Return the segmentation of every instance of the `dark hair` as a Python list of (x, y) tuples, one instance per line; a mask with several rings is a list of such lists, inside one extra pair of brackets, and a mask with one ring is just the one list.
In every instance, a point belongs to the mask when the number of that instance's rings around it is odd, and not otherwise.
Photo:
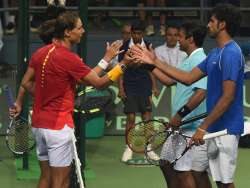
[(48, 20), (42, 23), (39, 28), (39, 36), (42, 41), (46, 44), (48, 44), (52, 43), (52, 39), (54, 38), (55, 28), (56, 19), (50, 19), (52, 20)]
[(75, 12), (74, 12), (67, 11), (63, 13), (56, 18), (55, 29), (55, 35), (54, 33), (55, 38), (59, 39), (63, 39), (64, 37), (64, 33), (66, 29), (71, 30), (75, 28), (76, 26), (77, 20), (79, 19), (79, 15)]
[(186, 36), (186, 38), (193, 37), (193, 39), (197, 47), (201, 47), (203, 44), (204, 40), (206, 36), (207, 29), (206, 26), (201, 23), (197, 21), (198, 22), (192, 21), (188, 21), (184, 23), (180, 26), (180, 29), (184, 31)]
[(225, 21), (226, 25), (226, 30), (231, 37), (233, 37), (236, 33), (240, 26), (241, 20), (241, 14), (239, 10), (239, 9), (234, 6), (230, 4), (219, 4), (211, 11), (211, 15), (213, 15), (220, 21)]
[(131, 31), (139, 30), (140, 31), (144, 31), (145, 29), (145, 23), (142, 21), (136, 21), (132, 23), (131, 26)]
[(170, 23), (167, 24), (166, 29), (166, 30), (170, 28), (172, 28), (179, 29), (180, 27), (178, 24), (170, 22)]

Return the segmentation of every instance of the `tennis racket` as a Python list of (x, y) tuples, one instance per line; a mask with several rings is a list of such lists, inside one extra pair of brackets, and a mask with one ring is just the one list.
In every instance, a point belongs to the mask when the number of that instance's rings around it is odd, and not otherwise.
[[(6, 144), (9, 150), (15, 154), (20, 155), (21, 155), (32, 150), (35, 146), (35, 142), (32, 135), (31, 126), (31, 122), (20, 116), (15, 118), (14, 117), (10, 117), (10, 121), (5, 134)], [(8, 85), (3, 85), (3, 90), (7, 98), (7, 100), (9, 108), (15, 107), (14, 106), (14, 100), (12, 92)]]
[[(157, 133), (162, 132), (163, 132), (169, 127), (169, 123), (163, 121), (152, 119), (153, 120), (144, 121), (140, 122), (129, 128), (126, 132), (126, 142), (129, 148), (136, 153), (145, 153), (145, 146), (147, 142), (151, 137)], [(202, 118), (206, 117), (206, 112), (195, 117), (193, 117), (183, 121), (181, 125), (186, 124)], [(159, 145), (163, 144), (165, 140), (165, 138), (164, 134), (161, 134), (162, 137), (157, 136), (157, 145), (152, 145), (152, 149), (153, 149)]]
[[(167, 162), (173, 165), (195, 144), (189, 144), (189, 140), (191, 139), (191, 136), (184, 134), (181, 129), (174, 130), (170, 128), (162, 132), (157, 133), (150, 138), (147, 143), (145, 147), (145, 154), (146, 158), (149, 162), (150, 163), (156, 165), (160, 165), (160, 163), (164, 163)], [(225, 135), (229, 134), (227, 130), (223, 130), (217, 132), (211, 133), (204, 135), (203, 139), (205, 140)], [(246, 126), (246, 124), (245, 123), (244, 130), (244, 134), (242, 135), (250, 134), (250, 126)], [(160, 158), (158, 158), (150, 157), (154, 155), (151, 155), (152, 152), (160, 156)]]
[(73, 144), (73, 148), (74, 164), (75, 171), (77, 178), (77, 182), (78, 180), (79, 186), (80, 188), (84, 188), (84, 184), (81, 171), (81, 163), (78, 157), (76, 145), (76, 138), (74, 132), (74, 128), (71, 133), (72, 140)]

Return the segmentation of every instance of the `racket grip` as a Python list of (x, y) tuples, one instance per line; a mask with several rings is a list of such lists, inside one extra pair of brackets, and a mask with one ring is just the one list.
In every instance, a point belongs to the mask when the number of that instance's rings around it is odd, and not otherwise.
[(221, 136), (226, 135), (228, 134), (226, 129), (221, 131), (220, 131), (212, 133), (211, 133), (204, 135), (203, 139), (205, 140), (217, 137)]
[(3, 88), (5, 95), (6, 95), (9, 108), (13, 108), (14, 106), (15, 100), (14, 102), (13, 94), (11, 89), (8, 85), (4, 85)]

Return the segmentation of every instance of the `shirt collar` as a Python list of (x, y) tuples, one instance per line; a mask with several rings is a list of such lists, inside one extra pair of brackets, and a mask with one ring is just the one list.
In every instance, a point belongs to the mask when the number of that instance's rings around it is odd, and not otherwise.
[[(133, 41), (133, 38), (131, 38), (129, 44), (129, 48), (134, 45), (135, 45)], [(146, 46), (145, 41), (144, 43), (143, 37), (140, 45), (144, 47)]]
[(203, 48), (198, 48), (192, 52), (189, 56), (190, 57), (199, 51), (203, 51)]

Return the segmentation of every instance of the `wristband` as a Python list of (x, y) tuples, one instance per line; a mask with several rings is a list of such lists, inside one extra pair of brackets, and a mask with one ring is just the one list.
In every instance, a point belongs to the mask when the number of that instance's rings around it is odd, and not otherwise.
[(109, 65), (109, 63), (103, 59), (101, 59), (98, 64), (98, 66), (102, 68), (104, 70), (106, 70)]
[(207, 131), (203, 129), (199, 127), (198, 126), (198, 130), (204, 133)]
[(184, 106), (177, 111), (177, 114), (182, 118), (189, 114), (191, 111), (185, 104)]
[(109, 79), (113, 81), (113, 82), (117, 81), (119, 77), (123, 74), (123, 72), (121, 67), (122, 65), (117, 64), (116, 66), (107, 73)]
[(154, 65), (147, 64), (149, 65), (145, 65), (145, 69), (151, 72), (157, 67)]

